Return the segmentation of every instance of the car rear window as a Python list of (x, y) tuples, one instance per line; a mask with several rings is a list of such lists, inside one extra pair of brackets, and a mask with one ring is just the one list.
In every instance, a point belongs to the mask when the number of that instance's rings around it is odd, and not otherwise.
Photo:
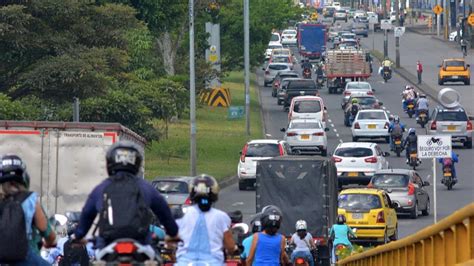
[(464, 61), (445, 61), (445, 66), (448, 67), (464, 67)]
[(270, 42), (271, 41), (279, 41), (280, 38), (279, 35), (276, 34), (272, 34)]
[(369, 84), (367, 83), (350, 83), (347, 85), (347, 89), (354, 90), (360, 89), (361, 90), (369, 90), (371, 88)]
[(283, 70), (288, 68), (288, 66), (284, 65), (274, 65), (270, 64), (268, 67), (269, 69), (274, 70)]
[(399, 174), (375, 174), (372, 179), (372, 183), (374, 186), (381, 187), (407, 187), (409, 182), (409, 178), (407, 175)]
[(439, 112), (436, 117), (436, 120), (439, 121), (467, 121), (468, 119), (468, 118), (465, 112), (451, 111), (447, 111), (449, 112)]
[(287, 63), (289, 62), (289, 58), (287, 57), (274, 57), (273, 59), (272, 57), (272, 62), (277, 63)]
[(296, 34), (296, 31), (294, 30), (287, 30), (283, 31), (283, 34)]
[(321, 112), (321, 103), (317, 100), (304, 100), (300, 101), (295, 101), (294, 106), (293, 108), (294, 112), (301, 113), (316, 113)]
[(265, 143), (264, 144), (260, 143), (257, 143), (253, 144), (249, 144), (247, 149), (246, 156), (247, 157), (272, 157), (279, 156), (280, 154), (279, 146), (277, 144), (273, 144)]
[(289, 55), (290, 53), (291, 52), (284, 50), (280, 49), (276, 49), (273, 51), (273, 55)]
[(386, 116), (385, 113), (381, 112), (360, 112), (358, 115), (357, 119), (360, 120), (386, 120)]
[(370, 148), (354, 147), (347, 147), (343, 148), (340, 148), (335, 151), (335, 155), (337, 156), (344, 157), (368, 157), (373, 155), (373, 153), (371, 149)]
[(368, 194), (359, 194), (353, 193), (355, 194), (343, 194), (338, 197), (338, 207), (342, 209), (351, 210), (378, 209), (382, 207), (380, 199), (378, 195)]
[(188, 189), (188, 185), (186, 182), (178, 181), (156, 181), (153, 183), (155, 188), (161, 193), (170, 194), (176, 193), (185, 194), (189, 193)]
[(357, 99), (359, 104), (362, 105), (371, 105), (375, 103), (376, 101), (376, 99), (372, 97), (363, 97), (359, 98), (355, 98)]
[(289, 89), (307, 89), (311, 90), (312, 89), (316, 89), (316, 85), (314, 81), (309, 79), (307, 80), (295, 80), (290, 82), (289, 85)]
[(299, 76), (296, 74), (281, 74), (280, 77), (281, 79), (288, 78), (296, 78)]
[(310, 122), (299, 123), (301, 122), (294, 123), (294, 122), (290, 124), (290, 128), (293, 129), (321, 129), (322, 127), (320, 123)]

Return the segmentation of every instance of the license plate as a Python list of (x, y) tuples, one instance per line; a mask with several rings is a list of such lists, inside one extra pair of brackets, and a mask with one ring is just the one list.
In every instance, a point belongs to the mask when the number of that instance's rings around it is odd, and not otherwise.
[(411, 152), (410, 157), (415, 158), (413, 157), (417, 157), (417, 153), (412, 153)]
[(358, 173), (356, 172), (349, 172), (348, 175), (350, 177), (357, 177), (358, 175)]
[(369, 124), (368, 127), (370, 129), (375, 129), (376, 127), (376, 125), (374, 124)]
[(452, 76), (453, 79), (457, 79), (459, 77), (457, 76)]
[(396, 140), (395, 143), (396, 145), (400, 145), (401, 143), (401, 141), (400, 140)]
[(446, 172), (445, 171), (444, 176), (448, 176), (448, 177), (452, 176), (452, 173), (448, 172)]
[(414, 105), (410, 104), (409, 103), (408, 108), (414, 108)]
[(363, 218), (363, 214), (361, 213), (352, 213), (352, 219), (362, 219)]
[(452, 131), (456, 130), (456, 126), (452, 125), (448, 125), (447, 128), (449, 131)]
[(301, 135), (301, 139), (304, 140), (309, 140), (309, 135)]

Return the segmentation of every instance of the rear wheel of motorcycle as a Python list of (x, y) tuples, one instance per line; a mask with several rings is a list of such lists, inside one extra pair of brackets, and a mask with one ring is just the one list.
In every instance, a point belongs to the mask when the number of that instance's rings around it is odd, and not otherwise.
[(408, 114), (409, 118), (412, 118), (413, 116), (412, 112), (410, 111), (408, 111)]
[(451, 190), (453, 186), (453, 184), (452, 180), (449, 180), (446, 185), (448, 190)]
[(401, 151), (399, 147), (396, 147), (396, 153), (397, 157), (401, 157), (400, 156)]

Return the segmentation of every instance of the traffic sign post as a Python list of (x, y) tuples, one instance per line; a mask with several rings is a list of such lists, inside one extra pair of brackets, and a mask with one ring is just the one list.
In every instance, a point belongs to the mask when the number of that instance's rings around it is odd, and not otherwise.
[(436, 172), (436, 160), (439, 158), (451, 158), (452, 149), (452, 145), (451, 136), (447, 135), (419, 135), (417, 139), (417, 150), (418, 158), (423, 159), (432, 158), (433, 162), (433, 183), (434, 209), (434, 223), (438, 222), (437, 221), (437, 194), (436, 187), (437, 183)]
[(467, 20), (470, 25), (473, 26), (474, 26), (474, 13), (471, 13), (468, 18), (468, 20)]
[[(439, 38), (440, 34), (440, 27), (441, 21), (440, 16), (441, 12), (442, 14), (443, 8), (438, 4), (434, 7), (433, 8), (433, 12), (436, 14), (437, 18), (437, 35)], [(439, 3), (440, 0), (438, 0), (438, 3)]]

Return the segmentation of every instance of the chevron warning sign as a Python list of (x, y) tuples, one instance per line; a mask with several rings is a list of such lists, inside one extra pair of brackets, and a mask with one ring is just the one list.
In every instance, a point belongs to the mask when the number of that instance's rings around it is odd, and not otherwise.
[(227, 88), (214, 88), (210, 90), (203, 93), (201, 93), (200, 98), (201, 103), (207, 103), (208, 106), (219, 107), (226, 107), (230, 106), (231, 102), (231, 97), (230, 90)]

